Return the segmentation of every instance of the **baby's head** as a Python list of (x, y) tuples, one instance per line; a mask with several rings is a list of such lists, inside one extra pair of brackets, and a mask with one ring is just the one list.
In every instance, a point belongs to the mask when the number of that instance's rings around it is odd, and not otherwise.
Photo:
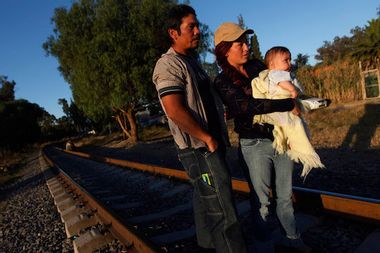
[(279, 70), (290, 71), (291, 65), (291, 54), (288, 48), (280, 46), (275, 46), (277, 47), (273, 47), (266, 52), (264, 60), (266, 65), (268, 69), (273, 70)]

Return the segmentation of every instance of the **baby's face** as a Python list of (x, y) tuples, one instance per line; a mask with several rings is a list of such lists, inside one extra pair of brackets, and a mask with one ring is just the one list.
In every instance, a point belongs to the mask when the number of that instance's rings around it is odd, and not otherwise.
[(271, 69), (281, 70), (286, 71), (290, 71), (291, 65), (291, 57), (289, 53), (277, 53), (273, 58), (271, 64)]

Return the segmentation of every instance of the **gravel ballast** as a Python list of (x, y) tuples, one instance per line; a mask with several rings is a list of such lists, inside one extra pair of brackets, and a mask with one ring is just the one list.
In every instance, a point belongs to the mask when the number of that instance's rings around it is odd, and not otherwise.
[(30, 155), (29, 161), (24, 165), (22, 169), (28, 172), (22, 178), (10, 185), (2, 186), (0, 189), (1, 194), (0, 225), (0, 252), (8, 253), (15, 252), (73, 252), (72, 243), (66, 236), (64, 226), (54, 204), (54, 201), (47, 187), (45, 179), (40, 169), (38, 152)]

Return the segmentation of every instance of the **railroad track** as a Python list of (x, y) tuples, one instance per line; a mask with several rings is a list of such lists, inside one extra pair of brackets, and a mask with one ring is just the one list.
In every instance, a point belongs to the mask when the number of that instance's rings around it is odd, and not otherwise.
[[(196, 243), (191, 202), (192, 194), (192, 188), (184, 171), (148, 165), (102, 157), (96, 157), (84, 153), (69, 151), (65, 151), (52, 147), (45, 147), (44, 152), (45, 156), (51, 167), (58, 168), (59, 175), (48, 180), (48, 184), (65, 225), (67, 235), (73, 239), (75, 252), (92, 252), (97, 249), (102, 248), (106, 251), (111, 248), (117, 251), (134, 252), (201, 252)], [(334, 213), (343, 216), (358, 219), (362, 222), (369, 221), (379, 224), (380, 218), (380, 201), (378, 200), (295, 187), (294, 192), (294, 198), (299, 209), (315, 213), (325, 212)], [(244, 230), (248, 240), (253, 231), (250, 225), (250, 208), (247, 194), (249, 190), (247, 183), (241, 180), (233, 180), (233, 187), (236, 192), (237, 207), (239, 215), (243, 220)], [(313, 215), (305, 219), (310, 223), (317, 222)]]

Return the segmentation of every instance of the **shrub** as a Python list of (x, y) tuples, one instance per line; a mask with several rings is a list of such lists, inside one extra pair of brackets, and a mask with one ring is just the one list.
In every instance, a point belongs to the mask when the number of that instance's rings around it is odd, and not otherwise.
[(338, 61), (331, 65), (324, 65), (313, 67), (303, 67), (297, 70), (297, 79), (303, 84), (306, 94), (318, 97), (331, 99), (335, 103), (347, 102), (362, 99), (360, 84), (360, 72), (357, 64), (345, 61)]

